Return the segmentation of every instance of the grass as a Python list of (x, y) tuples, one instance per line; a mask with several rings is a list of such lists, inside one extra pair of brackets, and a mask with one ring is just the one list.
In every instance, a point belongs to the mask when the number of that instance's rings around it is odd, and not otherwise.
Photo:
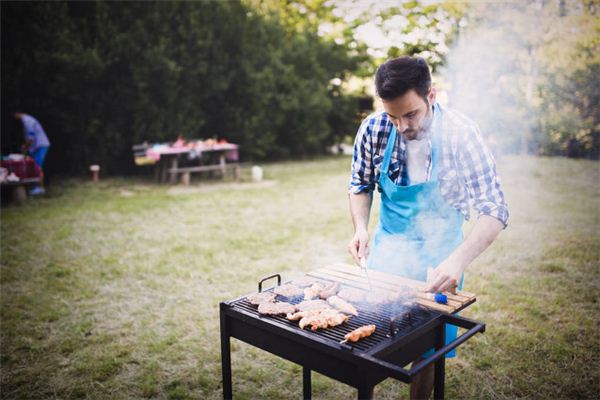
[[(3, 207), (1, 217), (0, 395), (4, 398), (116, 398), (221, 399), (218, 302), (254, 291), (260, 277), (279, 271), (286, 280), (332, 262), (349, 261), (345, 248), (352, 232), (348, 214), (346, 188), (349, 159), (344, 157), (297, 163), (266, 165), (264, 183), (207, 183), (185, 187), (158, 186), (146, 181), (123, 179), (104, 180), (98, 184), (70, 181), (55, 185), (46, 198), (32, 200), (21, 207)], [(478, 294), (478, 301), (462, 315), (487, 322), (487, 332), (461, 346), (458, 358), (447, 363), (447, 398), (596, 398), (600, 396), (599, 270), (600, 250), (600, 164), (587, 161), (506, 157), (499, 164), (511, 213), (510, 227), (467, 271), (465, 289)], [(234, 393), (237, 399), (301, 398), (301, 370), (298, 366), (233, 339)], [(323, 399), (354, 398), (354, 389), (313, 373), (313, 397)], [(389, 379), (376, 387), (375, 396), (383, 400), (407, 396), (406, 385)]]

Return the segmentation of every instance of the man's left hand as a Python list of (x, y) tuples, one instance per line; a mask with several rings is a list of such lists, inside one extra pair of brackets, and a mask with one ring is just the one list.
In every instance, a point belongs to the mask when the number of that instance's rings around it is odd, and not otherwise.
[(458, 285), (461, 279), (466, 266), (450, 259), (446, 259), (441, 263), (428, 275), (426, 291), (434, 293), (446, 291), (454, 292)]

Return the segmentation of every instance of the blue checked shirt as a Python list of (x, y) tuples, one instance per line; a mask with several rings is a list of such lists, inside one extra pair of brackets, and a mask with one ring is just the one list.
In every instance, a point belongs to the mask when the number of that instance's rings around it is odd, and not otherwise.
[[(495, 160), (483, 141), (479, 128), (474, 122), (458, 112), (440, 106), (442, 111), (443, 125), (441, 143), (440, 166), (438, 178), (442, 195), (450, 205), (461, 212), (468, 221), (470, 217), (470, 207), (472, 204), (479, 214), (489, 215), (499, 220), (506, 227), (509, 215), (508, 209), (496, 170)], [(374, 190), (378, 181), (385, 148), (393, 125), (385, 112), (380, 111), (372, 114), (363, 120), (355, 139), (349, 191), (351, 194), (370, 193)], [(404, 186), (409, 185), (407, 166), (407, 152), (406, 139), (398, 134), (388, 172), (390, 178), (397, 184)], [(427, 176), (431, 180), (431, 153), (427, 161)], [(436, 110), (436, 119), (440, 115)], [(431, 141), (428, 147), (431, 151)]]

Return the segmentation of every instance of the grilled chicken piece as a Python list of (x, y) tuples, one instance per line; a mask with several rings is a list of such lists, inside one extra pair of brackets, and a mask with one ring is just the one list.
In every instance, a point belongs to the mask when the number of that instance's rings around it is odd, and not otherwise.
[(345, 300), (350, 302), (357, 303), (364, 302), (367, 294), (368, 293), (360, 289), (350, 288), (345, 288), (338, 292), (337, 296)]
[(336, 282), (331, 282), (333, 283), (326, 285), (320, 292), (319, 290), (318, 296), (322, 299), (327, 299), (331, 297), (336, 295), (339, 289), (340, 285), (340, 284)]
[(277, 287), (273, 290), (273, 292), (279, 295), (287, 297), (297, 297), (303, 295), (303, 290), (299, 287), (295, 285), (291, 284), (288, 283)]
[(371, 335), (375, 332), (376, 328), (376, 325), (367, 325), (358, 328), (352, 331), (345, 335), (345, 341), (356, 342), (361, 339), (367, 337)]
[(286, 318), (289, 320), (293, 321), (297, 321), (305, 317), (309, 317), (311, 316), (318, 315), (322, 310), (320, 309), (318, 310), (303, 311), (292, 313), (287, 314)]
[(322, 300), (306, 300), (296, 305), (296, 309), (299, 311), (304, 311), (319, 310), (330, 309), (331, 307), (326, 301)]
[(319, 293), (324, 289), (324, 285), (320, 283), (316, 283), (311, 286), (307, 288), (304, 289), (304, 300), (311, 300), (319, 297)]
[(308, 316), (301, 319), (299, 323), (300, 328), (303, 329), (307, 326), (310, 326), (311, 330), (315, 331), (320, 328), (324, 329), (328, 327), (328, 322), (326, 318), (319, 314)]
[(267, 302), (259, 304), (258, 309), (258, 313), (265, 315), (275, 315), (286, 314), (295, 312), (295, 306), (289, 303), (283, 302)]
[(358, 312), (356, 308), (350, 303), (343, 299), (338, 296), (332, 296), (327, 299), (328, 303), (334, 307), (335, 308), (344, 313), (353, 315), (358, 316)]
[(349, 319), (349, 317), (335, 310), (330, 309), (328, 310), (322, 310), (317, 314), (311, 315), (304, 317), (300, 320), (299, 325), (301, 329), (309, 325), (311, 326), (311, 330), (315, 331), (320, 328), (324, 329), (337, 326), (343, 323)]
[(272, 302), (274, 301), (276, 296), (274, 293), (270, 292), (261, 292), (259, 293), (255, 293), (251, 295), (246, 297), (246, 298), (251, 304), (256, 305), (267, 302)]

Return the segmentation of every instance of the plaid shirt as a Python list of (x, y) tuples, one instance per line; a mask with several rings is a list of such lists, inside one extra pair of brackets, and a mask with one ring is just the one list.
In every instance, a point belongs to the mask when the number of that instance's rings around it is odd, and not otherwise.
[[(438, 177), (441, 193), (450, 205), (461, 212), (468, 221), (470, 217), (470, 204), (474, 206), (479, 215), (484, 214), (496, 218), (506, 226), (509, 216), (507, 204), (500, 186), (500, 180), (496, 172), (495, 160), (483, 141), (479, 128), (474, 122), (456, 111), (439, 106), (442, 111), (443, 125), (441, 142), (440, 167)], [(393, 125), (385, 112), (380, 111), (372, 114), (363, 120), (355, 139), (349, 191), (351, 194), (372, 193), (378, 181), (385, 148)], [(389, 176), (397, 185), (408, 186), (407, 155), (406, 139), (398, 134), (389, 167)], [(427, 161), (427, 176), (431, 180), (431, 141), (429, 142), (430, 154)], [(436, 110), (436, 119), (440, 115)]]

